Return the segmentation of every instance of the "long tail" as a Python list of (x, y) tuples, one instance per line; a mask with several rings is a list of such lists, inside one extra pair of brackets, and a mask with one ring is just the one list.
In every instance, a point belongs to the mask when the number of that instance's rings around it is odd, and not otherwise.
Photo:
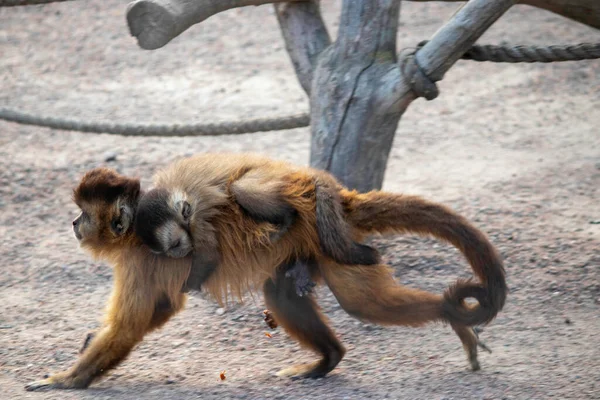
[[(483, 233), (476, 228), (464, 218), (443, 205), (430, 202), (416, 196), (400, 195), (377, 191), (361, 194), (354, 191), (340, 191), (348, 223), (363, 233), (412, 233), (422, 235), (430, 235), (450, 243), (460, 250), (469, 262), (475, 275), (479, 278), (480, 282), (469, 280), (459, 280), (444, 293), (443, 319), (452, 322), (468, 325), (486, 324), (493, 320), (504, 305), (508, 289), (506, 284), (504, 268), (499, 254)], [(468, 298), (475, 298), (480, 303), (475, 306), (468, 306), (464, 300)]]

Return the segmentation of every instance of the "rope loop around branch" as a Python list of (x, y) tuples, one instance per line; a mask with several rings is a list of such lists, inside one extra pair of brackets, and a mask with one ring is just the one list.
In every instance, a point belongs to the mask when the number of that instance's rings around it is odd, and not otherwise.
[(439, 90), (437, 87), (436, 83), (429, 78), (420, 66), (415, 56), (416, 52), (412, 53), (403, 58), (401, 67), (403, 76), (407, 79), (412, 91), (419, 97), (422, 97), (428, 100), (434, 100), (439, 94)]

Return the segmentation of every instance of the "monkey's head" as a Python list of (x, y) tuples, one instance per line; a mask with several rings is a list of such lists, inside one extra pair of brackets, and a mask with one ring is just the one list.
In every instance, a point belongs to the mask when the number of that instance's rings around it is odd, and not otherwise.
[(184, 257), (193, 251), (193, 241), (190, 232), (190, 222), (193, 212), (192, 207), (183, 194), (175, 192), (172, 193), (162, 188), (155, 188), (141, 196), (138, 206), (135, 224), (135, 233), (153, 252), (176, 258)]
[(140, 193), (140, 181), (120, 175), (116, 171), (106, 168), (96, 168), (87, 172), (73, 192), (73, 199), (82, 212), (73, 221), (73, 232), (81, 246), (95, 250), (101, 250), (108, 245), (120, 244), (134, 234), (133, 227), (135, 212)]

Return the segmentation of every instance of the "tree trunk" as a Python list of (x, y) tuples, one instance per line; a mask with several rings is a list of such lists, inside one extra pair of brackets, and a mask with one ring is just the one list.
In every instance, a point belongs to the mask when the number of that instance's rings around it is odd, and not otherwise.
[(396, 36), (399, 16), (400, 0), (344, 0), (337, 41), (321, 54), (315, 73), (311, 93), (311, 166), (330, 171), (347, 186), (361, 191), (381, 187), (388, 156), (401, 112), (397, 104), (388, 101), (396, 87), (401, 75), (396, 58)]
[(321, 54), (314, 75), (311, 91), (311, 166), (330, 171), (347, 187), (363, 191), (381, 188), (388, 158), (399, 119), (410, 103), (420, 95), (433, 100), (437, 95), (435, 84), (474, 42), (507, 10), (513, 5), (514, 0), (472, 0), (459, 10), (454, 16), (417, 54), (396, 62), (396, 37), (400, 2), (393, 0), (344, 0), (338, 39)]

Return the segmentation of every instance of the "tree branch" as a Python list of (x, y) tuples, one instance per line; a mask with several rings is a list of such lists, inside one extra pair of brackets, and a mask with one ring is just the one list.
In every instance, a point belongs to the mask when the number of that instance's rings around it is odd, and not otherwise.
[(128, 5), (127, 14), (127, 20), (131, 35), (137, 37), (139, 46), (144, 49), (150, 50), (162, 47), (193, 25), (201, 22), (215, 14), (233, 8), (245, 6), (255, 6), (272, 3), (277, 3), (297, 0), (136, 0)]
[(318, 57), (324, 49), (330, 45), (331, 41), (324, 22), (321, 16), (319, 8), (318, 0), (299, 1), (301, 2), (275, 4), (275, 8), (287, 51), (290, 57), (298, 79), (305, 92), (310, 95), (310, 91), (313, 75), (313, 71), (316, 65)]
[(490, 26), (514, 4), (515, 0), (471, 0), (460, 9), (449, 22), (444, 25), (422, 49), (417, 52), (416, 57), (417, 64), (421, 67), (424, 73), (433, 81), (439, 81), (450, 68), (477, 40)]
[[(544, 9), (565, 17), (590, 26), (595, 28), (600, 29), (600, 1), (596, 0), (520, 0), (515, 3), (528, 5)], [(409, 0), (407, 1), (420, 2), (442, 1), (445, 2), (463, 2), (467, 0)]]

